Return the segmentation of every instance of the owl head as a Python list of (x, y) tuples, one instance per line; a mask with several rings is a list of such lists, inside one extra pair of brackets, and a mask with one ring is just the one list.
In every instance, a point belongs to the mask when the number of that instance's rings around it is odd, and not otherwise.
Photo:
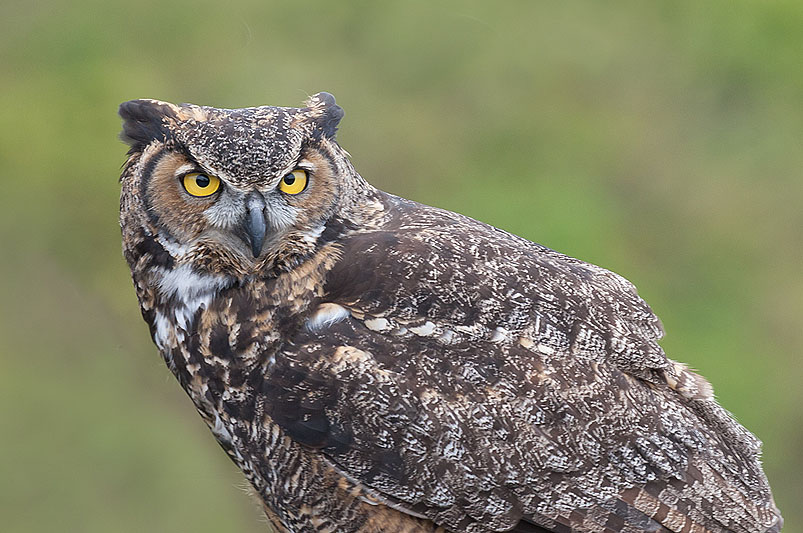
[(130, 146), (129, 158), (122, 172), (121, 219), (126, 255), (130, 262), (142, 261), (143, 256), (153, 263), (186, 264), (211, 272), (245, 276), (273, 269), (289, 269), (314, 250), (330, 219), (356, 191), (367, 186), (351, 167), (347, 153), (334, 142), (337, 126), (344, 113), (331, 94), (319, 93), (307, 100), (303, 108), (259, 107), (231, 110), (185, 104), (178, 105), (154, 100), (134, 100), (121, 104), (119, 112), (124, 121), (122, 137)]

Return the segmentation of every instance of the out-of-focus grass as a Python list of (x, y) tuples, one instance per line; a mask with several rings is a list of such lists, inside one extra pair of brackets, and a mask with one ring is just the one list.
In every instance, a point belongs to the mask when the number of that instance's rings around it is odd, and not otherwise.
[(722, 403), (765, 441), (765, 466), (791, 533), (802, 530), (803, 450), (803, 319), (803, 195), (801, 135), (803, 4), (792, 1), (498, 3), (480, 2), (336, 3), (210, 2), (9, 1), (0, 6), (0, 175), (3, 182), (0, 215), (0, 415), (0, 509), (5, 531), (264, 531), (259, 511), (241, 491), (242, 479), (215, 444), (151, 346), (120, 254), (116, 178), (126, 150), (117, 140), (116, 106), (125, 99), (147, 97), (231, 107), (266, 104), (296, 105), (316, 90), (332, 91), (347, 112), (338, 137), (364, 176), (386, 190), (464, 213), (616, 271), (633, 280), (666, 323), (668, 354), (697, 368), (713, 382)]

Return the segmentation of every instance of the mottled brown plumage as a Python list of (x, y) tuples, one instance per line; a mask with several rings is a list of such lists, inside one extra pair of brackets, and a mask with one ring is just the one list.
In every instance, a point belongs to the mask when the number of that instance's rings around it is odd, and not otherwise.
[[(121, 105), (125, 139), (132, 146), (122, 175), (121, 220), (124, 248), (145, 320), (164, 358), (222, 446), (253, 485), (277, 531), (366, 532), (752, 532), (779, 531), (782, 523), (758, 460), (759, 442), (716, 403), (707, 381), (667, 357), (658, 344), (662, 326), (629, 282), (617, 275), (468, 218), (389, 195), (370, 186), (355, 171), (334, 137), (342, 112), (329, 94), (319, 93), (302, 108), (263, 107), (231, 110), (139, 100)], [(194, 196), (184, 183), (189, 174), (221, 182), (210, 195)], [(286, 188), (299, 168), (309, 180), (302, 192)]]

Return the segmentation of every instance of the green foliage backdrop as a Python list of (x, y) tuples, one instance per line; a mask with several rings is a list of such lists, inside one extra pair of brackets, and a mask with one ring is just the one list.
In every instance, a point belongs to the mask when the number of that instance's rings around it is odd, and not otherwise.
[(296, 105), (316, 90), (332, 91), (347, 112), (339, 136), (362, 175), (383, 189), (424, 202), (456, 210), (618, 272), (632, 280), (665, 322), (667, 354), (698, 369), (712, 381), (722, 403), (765, 441), (765, 465), (791, 533), (803, 531), (803, 364), (803, 183), (802, 179), (803, 3), (793, 0), (494, 2), (351, 2), (191, 1), (5, 0), (0, 7), (0, 386), (0, 514), (5, 532), (264, 531), (266, 524), (244, 490), (241, 477), (213, 441), (157, 355), (141, 319), (120, 250), (117, 222), (118, 172), (124, 158), (115, 107), (123, 100), (140, 97), (231, 107), (267, 104)]

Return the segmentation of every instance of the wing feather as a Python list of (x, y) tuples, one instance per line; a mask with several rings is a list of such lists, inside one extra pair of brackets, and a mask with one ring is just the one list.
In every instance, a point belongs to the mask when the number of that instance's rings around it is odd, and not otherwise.
[(756, 441), (695, 385), (694, 375), (667, 359), (657, 342), (663, 332), (659, 321), (626, 279), (459, 215), (387, 197), (389, 217), (380, 228), (355, 233), (341, 242), (343, 259), (329, 273), (319, 304), (343, 306), (350, 315), (324, 327), (302, 328), (277, 356), (263, 392), (274, 418), (295, 441), (320, 450), (336, 469), (365, 485), (396, 508), (427, 517), (452, 531), (619, 531), (763, 531), (780, 521), (758, 462)]

